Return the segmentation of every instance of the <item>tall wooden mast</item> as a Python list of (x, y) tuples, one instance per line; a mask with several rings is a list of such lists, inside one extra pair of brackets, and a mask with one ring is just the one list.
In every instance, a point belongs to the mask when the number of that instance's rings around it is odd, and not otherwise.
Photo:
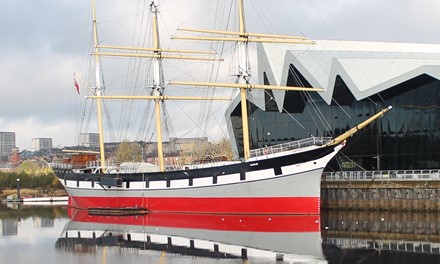
[[(101, 96), (103, 87), (102, 88), (100, 62), (98, 40), (97, 25), (95, 0), (92, 0), (92, 8), (93, 30), (94, 46), (95, 52), (94, 56), (95, 64), (95, 92), (96, 96)], [(102, 101), (99, 97), (96, 102), (97, 102), (97, 110), (98, 126), (99, 136), (100, 158), (101, 168), (104, 170), (106, 166), (105, 158), (104, 137), (103, 131), (102, 114)]]
[[(160, 56), (161, 53), (160, 48), (160, 43), (158, 26), (157, 15), (157, 6), (155, 0), (152, 0), (150, 4), (150, 11), (152, 14), (152, 24), (153, 44), (154, 54), (159, 56), (153, 59), (153, 89), (152, 96), (162, 96), (164, 88), (162, 68), (162, 59)], [(157, 140), (157, 152), (159, 164), (160, 171), (165, 171), (165, 167), (164, 158), (162, 137), (161, 122), (161, 115), (160, 108), (162, 100), (158, 99), (154, 99), (155, 105), (156, 128)]]
[(238, 31), (234, 32), (232, 31), (210, 30), (182, 28), (179, 30), (190, 32), (206, 33), (224, 35), (230, 35), (230, 37), (216, 36), (173, 36), (174, 39), (197, 40), (226, 41), (233, 41), (237, 42), (238, 58), (238, 69), (237, 78), (235, 84), (215, 83), (176, 82), (170, 82), (170, 84), (179, 85), (209, 86), (239, 88), (240, 92), (241, 109), (242, 119), (244, 159), (250, 158), (250, 145), (249, 128), (247, 102), (247, 91), (250, 89), (273, 89), (309, 91), (323, 91), (323, 89), (317, 88), (289, 87), (284, 86), (258, 85), (249, 84), (251, 75), (248, 58), (248, 42), (255, 42), (283, 43), (292, 44), (313, 44), (314, 42), (302, 37), (296, 37), (277, 35), (254, 33), (250, 33), (246, 31), (244, 13), (243, 0), (237, 0), (238, 17), (239, 25)]
[[(248, 84), (251, 74), (249, 70), (248, 59), (248, 41), (241, 41), (237, 43), (238, 45), (238, 73), (236, 82), (239, 84)], [(248, 159), (250, 156), (250, 142), (248, 122), (247, 96), (247, 88), (240, 88), (241, 113), (242, 113), (243, 138), (244, 160)], [(240, 38), (246, 38), (245, 24), (244, 17), (243, 0), (237, 1), (238, 5), (239, 27)]]

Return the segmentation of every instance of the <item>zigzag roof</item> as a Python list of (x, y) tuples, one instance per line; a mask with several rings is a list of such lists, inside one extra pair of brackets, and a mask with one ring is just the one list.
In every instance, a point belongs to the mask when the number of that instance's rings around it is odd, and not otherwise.
[[(259, 83), (263, 83), (264, 79), (263, 72), (265, 73), (270, 84), (286, 86), (290, 65), (296, 68), (313, 87), (322, 87), (326, 91), (320, 94), (327, 103), (331, 103), (338, 75), (346, 85), (357, 101), (412, 79), (423, 74), (429, 75), (440, 80), (440, 45), (426, 44), (369, 42), (318, 40), (315, 45), (300, 45), (260, 44), (258, 54)], [(264, 91), (256, 90), (252, 92), (256, 105), (265, 110)], [(272, 91), (279, 110), (283, 107), (285, 91)]]

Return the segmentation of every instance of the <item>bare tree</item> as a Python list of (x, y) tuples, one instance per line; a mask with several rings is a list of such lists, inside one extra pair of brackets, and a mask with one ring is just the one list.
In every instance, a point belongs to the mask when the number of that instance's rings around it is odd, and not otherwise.
[(124, 141), (119, 144), (115, 152), (114, 153), (115, 160), (120, 163), (125, 162), (141, 162), (142, 160), (142, 149), (140, 145), (138, 143), (134, 142), (130, 142)]

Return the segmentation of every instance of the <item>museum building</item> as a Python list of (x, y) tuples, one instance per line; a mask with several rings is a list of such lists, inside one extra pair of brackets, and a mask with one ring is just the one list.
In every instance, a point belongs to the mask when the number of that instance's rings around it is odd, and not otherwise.
[[(328, 166), (326, 170), (403, 170), (436, 169), (440, 168), (440, 45), (426, 44), (367, 42), (320, 40), (314, 45), (281, 46), (276, 44), (259, 44), (258, 49), (258, 80), (265, 84), (324, 88), (324, 92), (305, 92), (262, 90), (254, 90), (249, 93), (248, 100), (251, 149), (278, 144), (311, 136), (321, 137), (336, 136), (353, 127), (387, 106), (394, 107), (387, 114), (348, 140), (346, 145), (340, 153)], [(243, 153), (239, 96), (233, 100), (226, 113), (230, 134), (236, 153)]]

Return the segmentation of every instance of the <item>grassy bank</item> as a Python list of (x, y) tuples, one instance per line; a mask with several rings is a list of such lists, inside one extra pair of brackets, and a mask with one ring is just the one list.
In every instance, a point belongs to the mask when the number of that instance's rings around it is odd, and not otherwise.
[(5, 199), (8, 195), (12, 195), (17, 193), (18, 183), (20, 186), (20, 192), (21, 196), (26, 197), (34, 197), (57, 196), (61, 196), (66, 195), (64, 189), (58, 180), (55, 176), (52, 171), (37, 171), (27, 172), (23, 170), (19, 172), (0, 172), (0, 197)]
[[(50, 197), (67, 196), (67, 194), (64, 189), (48, 189), (36, 188), (38, 189), (22, 188), (24, 189), (20, 189), (20, 195), (23, 197)], [(17, 189), (4, 189), (0, 191), (0, 198), (5, 199), (7, 196), (12, 195), (16, 195), (17, 193)]]

